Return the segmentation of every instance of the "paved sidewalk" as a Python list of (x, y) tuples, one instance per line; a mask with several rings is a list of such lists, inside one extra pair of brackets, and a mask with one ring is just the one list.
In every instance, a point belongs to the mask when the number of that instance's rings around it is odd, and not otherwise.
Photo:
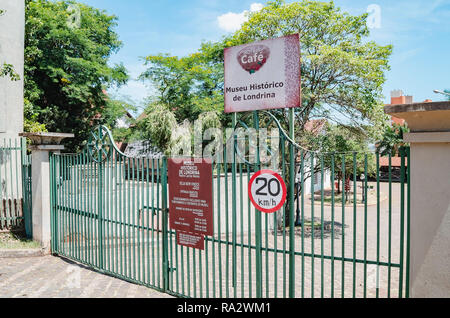
[(138, 298), (159, 298), (172, 297), (168, 295), (143, 286), (136, 285), (92, 270), (82, 265), (61, 258), (50, 256), (45, 257), (27, 258), (0, 258), (0, 298), (9, 298), (13, 297), (26, 298)]

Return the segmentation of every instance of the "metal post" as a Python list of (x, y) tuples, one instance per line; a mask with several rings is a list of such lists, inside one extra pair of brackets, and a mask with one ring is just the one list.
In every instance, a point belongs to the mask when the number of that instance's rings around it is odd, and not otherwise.
[(26, 236), (29, 238), (32, 238), (32, 223), (31, 208), (29, 197), (29, 186), (28, 184), (30, 176), (28, 163), (27, 159), (26, 138), (21, 138), (21, 158), (22, 166), (21, 164), (22, 170), (22, 189), (23, 205), (24, 209), (23, 213)]
[[(236, 167), (236, 150), (235, 152), (237, 140), (235, 134), (233, 140), (233, 148), (232, 175), (232, 258), (233, 256), (232, 265), (232, 282), (234, 289), (234, 297), (236, 297), (237, 287), (236, 276), (237, 270), (236, 266), (237, 258), (237, 251), (236, 247), (237, 235), (236, 233), (237, 229), (237, 220), (236, 215), (237, 211), (236, 206), (237, 202), (236, 187), (236, 176), (237, 172)], [(233, 130), (236, 128), (237, 120), (237, 114), (233, 112), (232, 121)]]
[(162, 183), (162, 201), (163, 223), (163, 250), (162, 248), (163, 254), (163, 285), (164, 291), (169, 291), (169, 270), (168, 247), (168, 213), (169, 213), (167, 205), (167, 159), (165, 156), (163, 159), (161, 185)]
[[(104, 162), (99, 162), (101, 163), (97, 163), (98, 167), (98, 209), (97, 213), (98, 223), (98, 239), (99, 267), (100, 269), (104, 269), (103, 266), (103, 178)], [(103, 132), (101, 126), (99, 126), (98, 130), (100, 141), (103, 136)]]
[[(289, 243), (290, 247), (289, 256), (289, 297), (294, 299), (295, 295), (295, 246), (294, 242), (295, 236), (295, 223), (294, 197), (295, 175), (295, 155), (294, 153), (295, 149), (293, 144), (291, 141), (290, 146), (290, 155), (289, 178), (289, 230), (290, 228), (289, 237)], [(289, 108), (289, 136), (291, 140), (295, 140), (294, 133), (294, 108)]]
[[(256, 252), (256, 298), (262, 298), (262, 238), (261, 225), (262, 219), (261, 212), (258, 211), (255, 216), (255, 230)], [(254, 127), (256, 131), (257, 137), (256, 161), (255, 166), (255, 172), (260, 169), (260, 164), (259, 141), (259, 118), (258, 111), (254, 111), (253, 114)]]

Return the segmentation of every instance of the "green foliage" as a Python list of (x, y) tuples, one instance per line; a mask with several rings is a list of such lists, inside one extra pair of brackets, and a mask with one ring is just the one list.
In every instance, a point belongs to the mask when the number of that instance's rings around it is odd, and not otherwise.
[[(117, 99), (108, 99), (106, 107), (103, 113), (103, 120), (105, 121), (105, 125), (112, 131), (113, 137), (116, 142), (129, 142), (132, 137), (133, 133), (133, 129), (129, 127), (131, 127), (135, 124), (135, 120), (128, 116), (129, 113), (135, 111), (136, 107), (131, 104), (131, 102), (121, 100)], [(118, 127), (118, 120), (124, 120), (128, 128), (124, 127)]]
[[(358, 176), (365, 172), (365, 158), (367, 154), (367, 171), (368, 175), (374, 175), (376, 168), (375, 154), (369, 150), (369, 142), (365, 135), (352, 131), (351, 127), (332, 125), (328, 125), (325, 133), (319, 134), (313, 134), (309, 133), (306, 138), (310, 138), (305, 143), (312, 145), (314, 150), (324, 155), (324, 168), (331, 171), (332, 165), (332, 154), (334, 154), (335, 174), (340, 181), (343, 175), (343, 164), (345, 160), (345, 173), (346, 177), (352, 176), (354, 172), (354, 163), (356, 163), (357, 170), (356, 171)], [(318, 171), (320, 166), (314, 167)], [(353, 155), (356, 154), (356, 162)]]
[[(25, 98), (30, 102), (33, 114), (37, 114), (37, 122), (44, 123), (48, 130), (58, 132), (68, 132), (75, 133), (75, 138), (67, 141), (69, 150), (76, 151), (86, 139), (93, 126), (106, 123), (109, 117), (104, 115), (108, 106), (108, 100), (104, 90), (113, 85), (122, 85), (127, 81), (128, 76), (123, 65), (108, 66), (108, 61), (110, 56), (119, 50), (122, 44), (114, 30), (117, 24), (117, 17), (108, 15), (104, 12), (86, 5), (72, 1), (26, 0), (25, 52)], [(69, 6), (77, 8), (77, 10), (68, 10)]]
[(26, 97), (24, 100), (24, 131), (27, 132), (46, 132), (48, 131), (45, 125), (38, 122), (38, 115), (35, 111), (34, 113), (33, 107)]
[(104, 111), (103, 116), (105, 123), (111, 130), (115, 129), (117, 125), (117, 121), (120, 119), (126, 119), (126, 124), (130, 125), (134, 124), (134, 119), (128, 117), (127, 114), (136, 110), (136, 107), (131, 104), (131, 102), (121, 100), (117, 99), (107, 99), (107, 106)]
[(175, 115), (178, 121), (182, 121), (188, 119), (192, 121), (196, 119), (202, 112), (214, 110), (219, 111), (223, 110), (223, 98), (219, 82), (214, 68), (210, 68), (209, 63), (202, 54), (196, 53), (188, 56), (180, 58), (164, 54), (146, 57), (145, 64), (149, 68), (139, 76), (141, 80), (150, 80), (158, 91), (157, 101), (162, 104), (166, 105)]
[(154, 146), (155, 146), (160, 150), (167, 153), (167, 152), (171, 145), (173, 132), (177, 126), (177, 122), (174, 113), (169, 110), (166, 106), (158, 103), (151, 104), (145, 111), (146, 116), (137, 123), (140, 134), (139, 136), (141, 139), (150, 140)]
[(15, 72), (13, 65), (5, 63), (2, 64), (4, 65), (0, 65), (0, 78), (8, 76), (12, 81), (18, 81), (20, 80), (20, 76)]
[(391, 153), (391, 156), (396, 156), (399, 152), (399, 148), (407, 145), (403, 141), (403, 135), (409, 132), (409, 129), (406, 124), (404, 125), (394, 124), (391, 126), (387, 126), (382, 136), (382, 138), (377, 144), (377, 149), (381, 156), (387, 156)]

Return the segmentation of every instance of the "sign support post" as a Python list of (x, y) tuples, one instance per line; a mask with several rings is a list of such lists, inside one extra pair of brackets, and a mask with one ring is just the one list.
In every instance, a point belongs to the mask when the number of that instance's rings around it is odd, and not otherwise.
[[(255, 241), (256, 247), (256, 298), (262, 298), (262, 235), (261, 231), (262, 223), (262, 218), (261, 213), (256, 213), (255, 218), (255, 237), (256, 243)], [(257, 140), (256, 145), (256, 152), (255, 171), (260, 170), (260, 162), (259, 141), (260, 143), (259, 136), (259, 115), (258, 111), (254, 111), (253, 114), (254, 127), (256, 132), (256, 136)]]
[[(295, 148), (292, 142), (290, 144), (290, 149), (289, 188), (289, 230), (290, 228), (289, 237), (290, 250), (289, 253), (289, 298), (295, 298), (295, 222), (294, 197), (295, 175)], [(291, 140), (295, 140), (294, 132), (294, 108), (289, 108), (289, 136)]]
[[(236, 180), (237, 169), (236, 168), (236, 153), (235, 149), (237, 141), (236, 139), (236, 135), (234, 135), (233, 140), (233, 151), (232, 174), (232, 223), (233, 233), (232, 252), (233, 258), (232, 271), (233, 269), (232, 276), (234, 292), (234, 296), (236, 297), (237, 287), (237, 267), (236, 269), (237, 253), (236, 247), (237, 237), (236, 233), (237, 227), (237, 207)], [(237, 123), (237, 114), (233, 112), (232, 119), (232, 125), (235, 130)]]
[[(162, 261), (163, 265), (163, 290), (167, 292), (169, 289), (169, 279), (170, 267), (168, 253), (168, 214), (169, 214), (167, 202), (168, 201), (167, 194), (167, 186), (168, 182), (167, 177), (168, 170), (167, 169), (167, 159), (165, 156), (162, 161), (162, 168), (161, 177), (159, 176), (157, 177), (161, 179), (162, 189), (162, 209), (163, 215), (162, 220), (163, 240), (162, 245), (163, 243), (163, 257)], [(174, 213), (174, 211), (171, 212)]]

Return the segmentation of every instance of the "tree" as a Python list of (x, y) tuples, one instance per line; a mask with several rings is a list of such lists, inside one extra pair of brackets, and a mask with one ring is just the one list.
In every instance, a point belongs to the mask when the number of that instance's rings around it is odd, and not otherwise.
[(389, 154), (392, 156), (396, 156), (399, 152), (400, 147), (406, 146), (403, 140), (404, 134), (409, 132), (407, 125), (400, 125), (395, 123), (391, 126), (387, 126), (383, 134), (381, 140), (377, 144), (377, 149), (381, 156), (388, 156)]
[(167, 154), (171, 146), (171, 143), (173, 139), (172, 135), (177, 126), (177, 122), (174, 114), (164, 105), (157, 103), (152, 103), (145, 109), (145, 117), (141, 121), (137, 122), (139, 133), (139, 139), (149, 140), (161, 151)]
[(105, 93), (106, 88), (114, 85), (118, 86), (124, 84), (128, 78), (125, 68), (120, 64), (112, 66), (108, 66), (109, 56), (118, 51), (122, 44), (114, 30), (117, 24), (117, 17), (108, 15), (104, 12), (86, 5), (72, 1), (26, 0), (25, 52), (25, 97), (29, 104), (29, 111), (39, 123), (44, 123), (48, 130), (58, 132), (75, 132), (75, 138), (67, 142), (69, 150), (76, 151), (86, 139), (93, 126), (106, 123), (107, 119), (104, 115), (108, 106), (108, 99)]
[(186, 119), (193, 121), (203, 112), (212, 111), (222, 112), (223, 108), (223, 102), (221, 78), (217, 76), (217, 66), (210, 66), (209, 62), (202, 53), (196, 53), (185, 57), (180, 58), (164, 54), (152, 55), (145, 58), (145, 64), (149, 68), (139, 76), (141, 80), (150, 80), (159, 93), (155, 97), (158, 102), (167, 106), (175, 115), (180, 123)]

